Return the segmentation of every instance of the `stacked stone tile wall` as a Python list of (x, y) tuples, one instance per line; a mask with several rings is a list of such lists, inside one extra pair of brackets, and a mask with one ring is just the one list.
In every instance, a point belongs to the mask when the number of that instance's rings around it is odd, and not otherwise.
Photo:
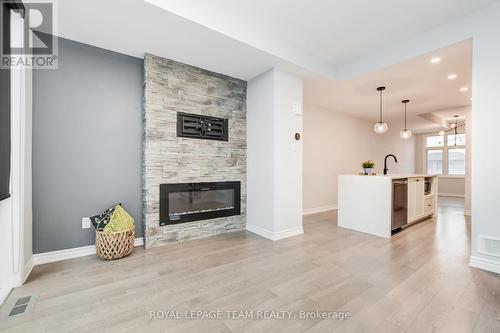
[[(234, 231), (244, 230), (246, 223), (246, 82), (241, 80), (148, 54), (144, 58), (144, 132), (143, 175), (143, 207), (144, 239), (146, 248), (159, 245), (201, 238)], [(241, 181), (241, 215), (159, 227), (159, 185), (163, 183), (207, 182), (214, 181)], [(229, 142), (176, 137), (177, 112), (183, 112), (225, 118), (229, 119)]]

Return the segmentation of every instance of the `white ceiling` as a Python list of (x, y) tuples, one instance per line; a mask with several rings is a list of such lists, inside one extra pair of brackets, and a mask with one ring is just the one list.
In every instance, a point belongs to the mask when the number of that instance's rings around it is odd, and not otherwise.
[(437, 25), (445, 23), (498, 0), (380, 0), (376, 2), (367, 0), (334, 1), (330, 0), (255, 0), (249, 1), (217, 0), (55, 0), (58, 6), (59, 36), (142, 58), (147, 52), (243, 79), (249, 79), (273, 67), (284, 68), (300, 75), (315, 73), (330, 79), (338, 78), (340, 69), (364, 55), (370, 54), (370, 50), (394, 43)]
[(335, 65), (342, 65), (354, 61), (371, 50), (385, 45), (394, 43), (455, 19), (487, 6), (496, 0), (380, 0), (376, 1), (364, 0), (335, 1), (329, 0), (258, 0), (246, 1), (224, 0), (145, 0), (165, 9), (218, 31), (246, 42), (253, 43), (256, 35), (265, 40), (272, 38), (279, 43), (287, 41), (290, 45), (314, 55)]
[(62, 37), (132, 56), (143, 58), (145, 53), (150, 53), (242, 79), (249, 79), (275, 66), (284, 66), (284, 62), (277, 57), (233, 39), (145, 2), (140, 0), (57, 0), (57, 6), (58, 28), (57, 35)]
[[(384, 118), (390, 123), (402, 128), (404, 116), (404, 108), (401, 102), (404, 99), (410, 99), (408, 106), (408, 126), (417, 132), (424, 132), (441, 129), (440, 119), (447, 120), (457, 113), (462, 116), (465, 109), (459, 111), (454, 109), (471, 106), (472, 86), (472, 41), (468, 40), (403, 62), (381, 69), (349, 81), (336, 81), (317, 78), (306, 78), (304, 86), (304, 100), (306, 104), (346, 113), (359, 118), (375, 122), (378, 118), (379, 93), (375, 90), (379, 86), (386, 86), (384, 93)], [(436, 64), (429, 63), (432, 57), (440, 57), (442, 61)], [(451, 74), (456, 74), (457, 78), (453, 80), (446, 78)], [(467, 92), (459, 92), (460, 87), (470, 88)]]

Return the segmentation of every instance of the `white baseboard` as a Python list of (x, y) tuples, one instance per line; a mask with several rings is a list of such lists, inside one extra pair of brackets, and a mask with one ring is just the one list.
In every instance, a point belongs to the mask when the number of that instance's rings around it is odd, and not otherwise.
[(464, 209), (464, 215), (467, 216), (471, 216), (471, 210), (470, 209), (466, 209), (465, 211)]
[(261, 227), (249, 224), (246, 225), (246, 230), (268, 239), (275, 241), (286, 238), (294, 236), (303, 234), (303, 228), (302, 226), (281, 231), (277, 232), (272, 232), (265, 229)]
[(22, 284), (24, 284), (26, 280), (27, 280), (33, 269), (34, 265), (34, 260), (32, 255), (25, 265), (23, 272), (22, 280)]
[(274, 237), (273, 240), (278, 240), (299, 235), (301, 235), (304, 233), (303, 228), (302, 226), (294, 228), (293, 228), (277, 232), (274, 233)]
[(2, 305), (8, 297), (13, 288), (4, 286), (0, 288), (0, 305)]
[(469, 266), (487, 271), (495, 273), (500, 274), (500, 261), (496, 261), (488, 259), (477, 257), (471, 256), (470, 259)]
[(134, 245), (134, 247), (143, 246), (144, 246), (144, 238), (142, 237), (138, 237), (140, 238), (135, 238)]
[(464, 194), (450, 193), (438, 193), (438, 196), (448, 197), (465, 198), (465, 195)]
[(311, 208), (303, 210), (303, 215), (310, 215), (324, 212), (338, 209), (338, 205), (337, 204), (333, 204), (333, 205), (322, 206), (322, 207)]
[[(33, 256), (33, 260), (34, 266), (55, 262), (70, 259), (76, 258), (84, 256), (92, 255), (96, 253), (95, 245), (81, 247), (62, 250), (35, 254)], [(134, 246), (143, 246), (144, 242), (142, 237), (135, 239)]]

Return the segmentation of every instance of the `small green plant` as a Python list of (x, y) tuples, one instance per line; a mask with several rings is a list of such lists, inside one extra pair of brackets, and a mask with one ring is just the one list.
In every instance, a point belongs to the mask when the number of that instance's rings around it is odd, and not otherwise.
[(367, 160), (362, 163), (362, 167), (366, 169), (371, 169), (375, 167), (375, 162), (371, 160)]

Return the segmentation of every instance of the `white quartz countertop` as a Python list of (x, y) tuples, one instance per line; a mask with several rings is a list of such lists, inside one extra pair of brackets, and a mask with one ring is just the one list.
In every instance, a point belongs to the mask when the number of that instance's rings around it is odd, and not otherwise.
[(376, 174), (378, 175), (370, 175), (372, 176), (364, 175), (340, 175), (343, 176), (361, 177), (370, 178), (383, 178), (394, 179), (415, 178), (432, 177), (436, 177), (436, 175), (424, 174), (390, 174), (386, 175), (380, 174)]

